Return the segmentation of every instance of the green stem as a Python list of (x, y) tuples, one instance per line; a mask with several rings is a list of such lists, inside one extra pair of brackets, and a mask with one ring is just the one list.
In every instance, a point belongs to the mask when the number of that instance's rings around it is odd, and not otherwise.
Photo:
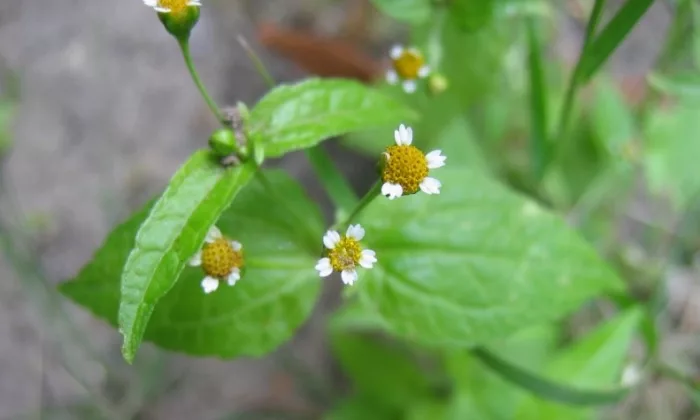
[(337, 223), (331, 228), (334, 230), (347, 227), (379, 194), (381, 190), (382, 183), (378, 180), (365, 195), (355, 207), (347, 218), (341, 223)]
[(264, 64), (260, 58), (250, 46), (247, 42), (243, 37), (239, 35), (237, 39), (239, 43), (243, 48), (251, 61), (260, 75), (264, 80), (270, 89), (274, 88), (276, 86), (276, 82), (274, 78)]
[(569, 122), (573, 108), (574, 99), (580, 86), (581, 70), (581, 65), (593, 37), (602, 13), (605, 0), (596, 0), (586, 27), (583, 45), (576, 65), (570, 78), (566, 92), (556, 132), (557, 137), (554, 139), (561, 139), (565, 138)]
[(199, 76), (194, 65), (191, 55), (188, 41), (183, 39), (178, 39), (178, 43), (180, 47), (184, 60), (189, 72), (199, 91), (211, 111), (222, 124), (226, 124), (226, 120), (222, 113), (219, 109), (217, 105), (211, 97)]

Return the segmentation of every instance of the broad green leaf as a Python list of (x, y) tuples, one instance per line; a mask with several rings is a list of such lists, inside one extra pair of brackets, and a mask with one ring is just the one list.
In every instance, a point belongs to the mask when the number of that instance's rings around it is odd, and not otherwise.
[(248, 183), (254, 172), (254, 167), (249, 164), (227, 169), (221, 166), (207, 149), (195, 153), (174, 175), (164, 193), (157, 201), (137, 232), (134, 246), (125, 263), (121, 283), (121, 298), (119, 312), (119, 329), (124, 337), (122, 352), (127, 362), (132, 362), (140, 343), (152, 312), (159, 300), (172, 288), (189, 259), (200, 247), (209, 229), (229, 205), (240, 189)]
[(700, 70), (698, 72), (679, 74), (672, 76), (666, 76), (656, 73), (650, 73), (647, 77), (648, 82), (652, 87), (661, 92), (668, 95), (674, 96), (681, 100), (698, 103), (700, 100)]
[[(270, 185), (268, 190), (257, 179), (245, 187), (216, 223), (224, 234), (242, 243), (245, 256), (245, 268), (242, 279), (233, 287), (223, 286), (206, 296), (199, 287), (204, 273), (198, 267), (187, 267), (182, 271), (173, 288), (156, 305), (143, 338), (165, 349), (201, 356), (215, 356), (226, 358), (263, 355), (287, 340), (308, 316), (315, 302), (320, 282), (313, 267), (318, 257), (319, 247), (318, 242), (323, 230), (321, 215), (296, 183), (279, 172), (267, 173)], [(76, 278), (60, 287), (62, 293), (116, 326), (120, 294), (120, 275), (141, 224), (149, 214), (148, 206), (113, 231), (91, 261), (81, 271)]]
[(476, 31), (487, 25), (494, 15), (494, 0), (453, 0), (449, 6), (450, 16), (458, 27), (464, 31)]
[[(582, 390), (606, 389), (609, 394), (619, 393), (619, 399), (625, 395), (625, 388), (620, 386), (620, 376), (634, 336), (639, 327), (642, 316), (641, 308), (635, 307), (608, 321), (568, 348), (560, 352), (547, 368), (547, 377)], [(568, 419), (589, 418), (588, 411), (575, 409), (571, 407), (541, 400), (533, 396), (523, 401), (519, 409), (517, 418), (524, 420)], [(542, 398), (554, 397), (536, 389), (529, 389)], [(571, 404), (566, 399), (560, 398), (559, 402)]]
[(344, 371), (352, 380), (359, 394), (392, 407), (401, 408), (407, 401), (428, 396), (430, 391), (430, 385), (425, 374), (418, 368), (416, 359), (409, 353), (409, 349), (395, 342), (383, 341), (379, 338), (364, 334), (337, 332), (331, 335), (331, 346)]
[(649, 117), (644, 131), (647, 149), (643, 159), (650, 186), (655, 192), (670, 196), (678, 208), (683, 208), (693, 200), (700, 190), (700, 176), (698, 176), (696, 157), (700, 155), (700, 143), (697, 139), (697, 134), (700, 130), (700, 106), (681, 106), (669, 109), (658, 109)]
[(251, 111), (249, 133), (250, 138), (264, 148), (266, 157), (278, 157), (295, 150), (311, 147), (329, 138), (351, 132), (408, 122), (416, 118), (418, 115), (401, 103), (371, 88), (354, 81), (335, 79), (310, 79), (299, 83), (279, 86), (263, 97)]
[(378, 263), (373, 269), (363, 271), (356, 287), (361, 299), (370, 302), (395, 334), (431, 346), (471, 346), (501, 339), (524, 327), (557, 319), (599, 293), (621, 289), (622, 283), (596, 252), (561, 220), (527, 199), (507, 189), (492, 179), (471, 170), (444, 168), (430, 172), (442, 182), (441, 194), (433, 196), (419, 194), (392, 201), (380, 197), (365, 210), (359, 222), (366, 228), (366, 246), (376, 251)]
[(430, 18), (432, 5), (430, 0), (371, 0), (375, 7), (388, 16), (399, 21), (415, 25), (426, 22)]
[(579, 76), (582, 83), (591, 78), (606, 61), (628, 35), (653, 3), (655, 0), (627, 0), (599, 35), (595, 36), (581, 58), (581, 62)]

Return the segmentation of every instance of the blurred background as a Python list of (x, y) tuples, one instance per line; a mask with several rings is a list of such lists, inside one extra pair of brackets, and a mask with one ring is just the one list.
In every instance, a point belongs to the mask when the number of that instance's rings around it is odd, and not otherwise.
[[(0, 236), (3, 249), (0, 258), (0, 419), (233, 419), (246, 412), (250, 418), (285, 418), (277, 410), (299, 418), (319, 418), (348, 386), (329, 351), (324, 328), (326, 316), (339, 302), (338, 284), (328, 284), (314, 315), (294, 339), (269, 357), (231, 361), (199, 360), (164, 352), (147, 345), (131, 367), (121, 359), (119, 333), (56, 294), (54, 285), (75, 275), (115, 224), (159, 191), (192, 151), (203, 146), (215, 123), (190, 80), (177, 47), (150, 10), (139, 0), (3, 0), (0, 4)], [(219, 104), (253, 103), (267, 90), (238, 39), (242, 36), (261, 57), (279, 82), (298, 80), (309, 75), (353, 77), (366, 82), (381, 77), (390, 45), (407, 39), (406, 27), (379, 14), (368, 0), (203, 0), (202, 17), (193, 34), (191, 51), (203, 78)], [(661, 352), (682, 376), (695, 378), (700, 360), (700, 287), (693, 261), (663, 267), (666, 311)], [(673, 14), (673, 2), (657, 1), (606, 67), (609, 75), (606, 79), (630, 107), (646, 98), (648, 72), (658, 61)], [(610, 418), (700, 419), (682, 384), (654, 377), (624, 403), (610, 410)], [(548, 58), (566, 74), (577, 58), (590, 1), (531, 2), (549, 21)], [(630, 217), (620, 229), (638, 233), (640, 226), (670, 231), (682, 218), (666, 201), (652, 198), (641, 188)], [(373, 179), (374, 160), (334, 144), (328, 148), (359, 190)], [(272, 164), (285, 167), (306, 185), (310, 195), (329, 208), (303, 157), (295, 154)], [(515, 41), (496, 56), (499, 64), (524, 68), (525, 44)], [(631, 247), (628, 257), (666, 264), (667, 252), (651, 256)], [(620, 1), (607, 2), (612, 11)], [(502, 135), (517, 140), (517, 132)]]

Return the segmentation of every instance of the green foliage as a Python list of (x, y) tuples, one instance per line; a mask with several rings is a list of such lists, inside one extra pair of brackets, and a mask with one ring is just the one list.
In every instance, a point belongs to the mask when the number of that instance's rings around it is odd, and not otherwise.
[[(209, 150), (195, 152), (172, 178), (163, 193), (114, 229), (76, 278), (60, 286), (61, 293), (118, 328), (124, 336), (123, 356), (131, 363), (142, 340), (185, 354), (229, 358), (267, 355), (289, 339), (308, 318), (318, 298), (322, 282), (314, 266), (324, 254), (323, 231), (359, 223), (367, 230), (361, 245), (377, 252), (377, 264), (361, 270), (357, 283), (344, 289), (345, 302), (329, 321), (329, 344), (351, 387), (346, 396), (328, 389), (322, 404), (333, 405), (324, 418), (337, 420), (410, 419), (591, 419), (594, 406), (617, 402), (630, 391), (620, 385), (620, 372), (644, 312), (649, 312), (594, 247), (608, 251), (627, 245), (616, 229), (617, 206), (631, 193), (638, 163), (654, 191), (668, 194), (679, 208), (696, 201), (700, 185), (693, 160), (700, 154), (695, 136), (700, 130), (697, 72), (671, 71), (671, 53), (662, 53), (658, 70), (648, 77), (653, 90), (634, 111), (611, 78), (600, 78), (584, 102), (579, 92), (616, 50), (650, 7), (653, 0), (627, 0), (601, 31), (606, 1), (594, 0), (579, 57), (572, 74), (546, 53), (556, 14), (547, 2), (510, 0), (372, 0), (385, 16), (408, 25), (410, 46), (420, 49), (433, 73), (411, 93), (381, 81), (373, 88), (352, 80), (314, 78), (277, 86), (249, 45), (245, 49), (272, 88), (251, 110), (238, 103), (240, 115), (221, 112), (198, 76), (185, 39), (178, 39), (186, 64), (203, 98), (221, 124), (209, 139)], [(442, 183), (440, 195), (416, 194), (389, 201), (372, 190), (360, 199), (320, 143), (337, 136), (379, 162), (386, 148), (395, 144), (394, 133), (400, 123), (413, 128), (413, 144), (424, 152), (440, 149), (448, 167), (430, 171)], [(186, 266), (214, 224), (230, 239), (243, 243), (244, 262), (241, 281), (206, 295), (201, 288), (202, 268)], [(299, 185), (282, 172), (261, 170), (265, 157), (278, 158), (302, 149), (332, 203), (333, 222), (327, 223)], [(619, 313), (573, 344), (562, 342), (562, 319), (602, 295), (615, 296)], [(656, 357), (658, 335), (652, 317), (644, 320), (650, 357)], [(700, 9), (686, 0), (678, 10), (697, 22)], [(671, 27), (667, 49), (672, 49), (685, 29)], [(0, 101), (0, 136), (8, 114)], [(669, 107), (658, 106), (667, 96), (678, 100)], [(447, 81), (438, 90), (433, 76)], [(626, 278), (634, 291), (638, 279)]]
[(352, 379), (359, 394), (366, 398), (374, 400), (379, 403), (383, 402), (391, 407), (400, 408), (405, 402), (430, 395), (430, 385), (424, 373), (418, 367), (417, 358), (411, 355), (408, 348), (369, 336), (336, 332), (332, 337), (332, 348), (341, 365)]
[[(315, 302), (320, 282), (313, 268), (318, 251), (314, 242), (322, 233), (321, 216), (296, 183), (279, 172), (267, 173), (271, 187), (268, 191), (258, 179), (248, 185), (216, 223), (222, 231), (243, 243), (246, 259), (244, 277), (233, 287), (224, 286), (210, 295), (205, 295), (199, 286), (204, 273), (198, 268), (187, 268), (174, 278), (172, 289), (160, 301), (154, 310), (144, 336), (148, 340), (164, 348), (194, 355), (230, 358), (238, 356), (258, 356), (270, 351), (289, 338), (308, 316)], [(84, 267), (75, 279), (61, 286), (61, 292), (112, 324), (116, 324), (120, 297), (120, 276), (140, 226), (154, 212), (148, 206), (113, 231), (89, 264)]]
[[(618, 399), (624, 395), (624, 389), (620, 385), (620, 376), (632, 341), (641, 321), (642, 311), (638, 308), (633, 308), (603, 324), (573, 345), (557, 354), (547, 367), (548, 376), (571, 385), (584, 389), (604, 388), (610, 389), (609, 394), (613, 397), (617, 393)], [(516, 418), (521, 419), (543, 420), (591, 418), (588, 410), (577, 410), (567, 406), (543, 401), (532, 396), (521, 403)], [(546, 397), (541, 390), (532, 389), (533, 393)]]
[(487, 25), (493, 16), (494, 12), (494, 0), (452, 0), (449, 5), (450, 16), (454, 21), (457, 27), (464, 31), (476, 31)]
[(600, 33), (591, 42), (586, 48), (582, 57), (579, 75), (582, 81), (587, 81), (599, 70), (600, 66), (606, 62), (611, 55), (628, 35), (653, 3), (655, 0), (627, 0), (626, 2)]
[(172, 288), (188, 260), (200, 247), (209, 229), (243, 186), (250, 180), (254, 167), (247, 165), (225, 170), (214, 160), (208, 151), (201, 151), (194, 154), (173, 177), (164, 193), (156, 202), (139, 228), (132, 250), (125, 263), (121, 283), (121, 298), (119, 312), (119, 328), (124, 337), (123, 353), (126, 360), (131, 362), (140, 343), (148, 322), (157, 302)]
[(311, 79), (296, 84), (279, 86), (266, 95), (251, 111), (249, 133), (250, 139), (265, 150), (265, 155), (269, 157), (278, 157), (295, 150), (309, 148), (326, 139), (349, 132), (383, 126), (389, 124), (396, 125), (401, 122), (409, 122), (416, 117), (415, 113), (403, 104), (359, 83), (347, 80), (319, 79)]
[(700, 152), (700, 144), (697, 140), (697, 134), (700, 129), (700, 107), (694, 106), (682, 106), (670, 110), (658, 109), (650, 116), (644, 130), (647, 149), (644, 161), (650, 186), (658, 193), (670, 196), (678, 208), (683, 208), (692, 202), (700, 189), (700, 178), (697, 174), (697, 157)]
[(502, 338), (528, 325), (553, 320), (575, 309), (584, 301), (600, 292), (620, 289), (620, 280), (586, 243), (566, 227), (564, 223), (533, 202), (511, 192), (492, 180), (472, 171), (443, 169), (438, 175), (444, 186), (439, 196), (411, 196), (398, 201), (381, 200), (372, 204), (359, 220), (367, 230), (368, 246), (377, 252), (379, 265), (364, 275), (357, 287), (364, 300), (371, 302), (395, 334), (432, 346), (468, 346)]
[(425, 23), (431, 17), (431, 6), (432, 0), (372, 0), (374, 6), (388, 16), (402, 22), (416, 25)]

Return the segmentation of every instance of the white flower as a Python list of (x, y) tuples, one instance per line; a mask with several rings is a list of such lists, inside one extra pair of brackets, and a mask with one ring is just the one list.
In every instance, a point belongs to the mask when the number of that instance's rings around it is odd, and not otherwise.
[(434, 150), (425, 155), (419, 149), (412, 145), (413, 135), (412, 129), (401, 124), (394, 132), (395, 145), (388, 147), (384, 153), (384, 164), (381, 175), (382, 181), (381, 194), (392, 200), (405, 195), (415, 194), (419, 190), (431, 195), (440, 193), (441, 185), (440, 181), (428, 176), (430, 170), (439, 168), (445, 165), (446, 158), (440, 150)]
[(387, 72), (385, 77), (387, 82), (393, 85), (401, 83), (405, 92), (412, 93), (417, 90), (417, 80), (425, 78), (429, 75), (431, 70), (420, 51), (415, 48), (408, 48), (406, 49), (399, 45), (394, 45), (389, 53), (392, 63), (392, 67)]
[(341, 235), (337, 232), (332, 230), (327, 231), (323, 238), (323, 242), (326, 249), (327, 256), (319, 260), (315, 267), (321, 277), (326, 277), (335, 271), (341, 273), (341, 278), (344, 284), (350, 285), (354, 284), (358, 277), (356, 268), (358, 265), (369, 270), (377, 262), (376, 255), (374, 251), (367, 249), (362, 249), (360, 242), (364, 237), (365, 233), (364, 229), (358, 224), (347, 227), (346, 235)]
[(226, 281), (228, 285), (234, 286), (241, 277), (241, 268), (244, 262), (241, 243), (227, 239), (216, 226), (212, 226), (208, 232), (201, 250), (196, 253), (190, 258), (189, 263), (192, 266), (201, 266), (205, 276), (201, 283), (201, 286), (205, 293), (209, 294), (218, 288), (220, 281)]
[(157, 12), (162, 13), (179, 12), (189, 6), (194, 6), (201, 7), (201, 0), (143, 0), (144, 4), (152, 8)]

